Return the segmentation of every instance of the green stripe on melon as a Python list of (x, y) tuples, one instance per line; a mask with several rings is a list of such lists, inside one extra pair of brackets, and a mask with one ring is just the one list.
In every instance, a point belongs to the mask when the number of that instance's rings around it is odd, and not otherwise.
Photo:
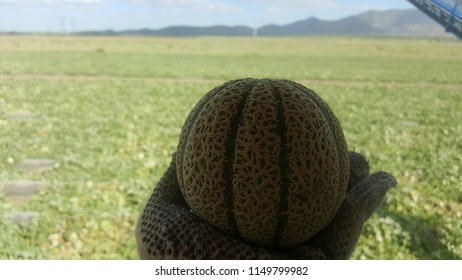
[(349, 169), (346, 144), (340, 124), (327, 104), (313, 91), (299, 84), (284, 80), (258, 79), (243, 79), (229, 82), (214, 89), (201, 99), (188, 116), (181, 133), (177, 153), (177, 172), (180, 188), (188, 205), (194, 213), (223, 231), (258, 245), (274, 247), (288, 246), (305, 241), (321, 230), (330, 222), (343, 200), (346, 191)]

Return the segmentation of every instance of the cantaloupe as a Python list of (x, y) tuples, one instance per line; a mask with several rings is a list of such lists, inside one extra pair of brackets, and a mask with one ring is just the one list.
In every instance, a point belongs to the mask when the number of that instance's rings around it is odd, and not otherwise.
[(346, 142), (340, 124), (329, 106), (313, 91), (295, 82), (284, 80), (260, 79), (242, 79), (230, 81), (210, 91), (196, 105), (188, 116), (182, 129), (177, 151), (177, 175), (180, 188), (187, 203), (193, 213), (225, 232), (260, 246), (277, 247), (289, 246), (305, 241), (320, 231), (330, 222), (344, 198), (348, 181), (349, 167)]

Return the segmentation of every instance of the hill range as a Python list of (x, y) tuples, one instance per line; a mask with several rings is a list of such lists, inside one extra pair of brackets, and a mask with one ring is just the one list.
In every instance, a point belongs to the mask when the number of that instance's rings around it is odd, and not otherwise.
[(350, 36), (392, 36), (415, 37), (451, 37), (452, 35), (445, 32), (443, 27), (442, 27), (417, 9), (401, 10), (371, 11), (337, 20), (327, 21), (312, 17), (285, 25), (279, 25), (271, 24), (255, 29), (243, 25), (239, 26), (230, 26), (220, 25), (204, 27), (182, 26), (172, 26), (160, 29), (147, 29), (116, 31), (111, 30), (101, 31), (89, 31), (79, 32), (80, 35), (124, 35), (147, 36), (321, 36), (325, 35)]

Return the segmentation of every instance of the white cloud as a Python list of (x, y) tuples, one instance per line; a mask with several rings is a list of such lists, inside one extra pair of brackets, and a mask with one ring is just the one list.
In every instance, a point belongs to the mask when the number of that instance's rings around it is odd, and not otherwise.
[(373, 10), (387, 10), (388, 8), (383, 6), (377, 5), (369, 5), (365, 4), (367, 5), (361, 5), (357, 7), (357, 10), (363, 12)]
[(89, 4), (96, 3), (100, 3), (103, 1), (93, 0), (62, 0), (64, 1), (59, 1), (57, 2), (70, 3), (84, 3)]
[[(280, 0), (251, 0), (249, 1), (261, 7), (268, 18), (268, 22), (272, 22), (280, 24), (310, 16), (321, 13), (325, 14), (327, 10), (328, 11), (332, 11), (341, 8), (339, 1), (329, 0), (288, 0), (284, 1)], [(324, 18), (324, 15), (320, 16)]]
[(100, 4), (106, 2), (106, 0), (36, 0), (32, 2), (35, 2), (40, 3), (59, 4), (89, 4), (87, 5)]
[(80, 4), (78, 3), (87, 4), (98, 4), (104, 2), (104, 0), (42, 0), (42, 2), (55, 3), (73, 3)]
[(78, 5), (83, 4), (88, 5), (92, 5), (104, 3), (107, 0), (0, 0), (0, 4), (15, 5), (29, 6), (42, 5)]
[(331, 8), (338, 7), (341, 5), (337, 2), (339, 1), (327, 0), (288, 0), (284, 1), (280, 0), (251, 0), (251, 1), (264, 4), (269, 5), (273, 7), (286, 7), (291, 6), (289, 7), (314, 8), (314, 9), (321, 8)]
[(237, 12), (241, 10), (237, 7), (221, 1), (211, 0), (157, 0), (153, 1), (141, 0), (131, 0), (131, 2), (138, 3), (170, 9), (187, 8), (198, 11), (202, 11), (229, 12)]

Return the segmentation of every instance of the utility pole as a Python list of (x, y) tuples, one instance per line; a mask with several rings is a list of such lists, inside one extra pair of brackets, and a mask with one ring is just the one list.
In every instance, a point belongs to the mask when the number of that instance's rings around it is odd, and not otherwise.
[(62, 34), (66, 34), (67, 33), (66, 30), (66, 18), (62, 17), (60, 17), (59, 20), (61, 29), (60, 29)]

